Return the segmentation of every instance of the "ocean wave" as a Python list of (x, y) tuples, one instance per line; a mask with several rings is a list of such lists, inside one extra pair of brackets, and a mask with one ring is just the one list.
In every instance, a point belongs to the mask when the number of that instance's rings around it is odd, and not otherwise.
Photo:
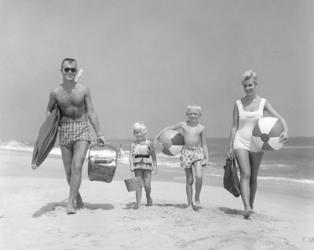
[(282, 168), (291, 167), (292, 165), (277, 163), (262, 163), (260, 166), (261, 169), (267, 169)]
[(21, 142), (14, 140), (10, 140), (12, 141), (4, 142), (0, 141), (0, 149), (10, 150), (15, 151), (23, 151), (32, 152), (34, 147), (27, 142)]
[[(282, 177), (264, 176), (260, 176), (259, 175), (258, 180), (265, 181), (274, 181), (289, 182), (294, 183), (307, 184), (314, 185), (314, 180), (310, 179), (298, 179), (286, 177)], [(222, 174), (218, 174), (208, 173), (210, 174), (205, 173), (202, 175), (210, 177), (216, 177), (223, 178), (223, 176)]]
[(298, 146), (300, 145), (297, 145), (293, 146), (284, 146), (285, 149), (314, 149), (314, 145), (302, 145)]
[(309, 184), (314, 184), (314, 180), (308, 179), (298, 179), (286, 177), (281, 177), (265, 176), (259, 176), (258, 179), (260, 180), (269, 181), (267, 180), (276, 181), (290, 182), (294, 183)]
[[(27, 142), (22, 142), (14, 140), (13, 140), (6, 142), (0, 141), (0, 149), (4, 150), (17, 151), (29, 152), (33, 152), (34, 146)], [(61, 156), (61, 152), (60, 147), (55, 147), (51, 150), (50, 154), (52, 155)]]

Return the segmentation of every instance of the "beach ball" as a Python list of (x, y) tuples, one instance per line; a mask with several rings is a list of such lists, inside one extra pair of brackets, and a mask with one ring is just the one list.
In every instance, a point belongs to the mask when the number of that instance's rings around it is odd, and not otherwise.
[(174, 156), (180, 154), (184, 144), (184, 138), (180, 131), (176, 130), (167, 130), (159, 136), (158, 140), (162, 145), (162, 153), (163, 153), (170, 156)]
[(255, 144), (259, 149), (264, 150), (278, 150), (283, 147), (283, 144), (279, 142), (280, 134), (284, 131), (284, 127), (282, 123), (278, 118), (272, 117), (262, 117), (264, 118), (259, 119), (255, 125), (253, 129), (252, 135), (252, 139)]

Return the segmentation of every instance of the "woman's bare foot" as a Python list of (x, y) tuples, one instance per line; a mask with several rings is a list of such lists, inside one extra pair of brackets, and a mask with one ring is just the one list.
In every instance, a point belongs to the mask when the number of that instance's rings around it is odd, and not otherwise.
[(245, 209), (243, 214), (245, 219), (249, 219), (252, 213), (254, 213), (254, 211), (250, 209)]

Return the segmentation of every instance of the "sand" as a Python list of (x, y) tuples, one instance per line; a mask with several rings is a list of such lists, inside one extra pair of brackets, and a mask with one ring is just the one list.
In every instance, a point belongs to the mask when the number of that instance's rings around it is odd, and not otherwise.
[[(67, 215), (65, 209), (68, 187), (63, 174), (63, 170), (52, 166), (57, 162), (61, 163), (60, 159), (48, 159), (46, 165), (34, 172), (30, 168), (27, 154), (19, 154), (20, 157), (8, 158), (6, 154), (1, 155), (0, 189), (0, 249), (155, 249), (230, 249), (234, 250), (249, 249), (281, 249), (285, 250), (294, 249), (314, 249), (314, 200), (301, 196), (279, 193), (264, 192), (259, 188), (256, 203), (256, 213), (248, 220), (244, 219), (242, 213), (242, 203), (240, 198), (235, 198), (221, 187), (207, 185), (203, 186), (201, 198), (203, 208), (198, 211), (183, 207), (186, 202), (184, 182), (152, 181), (152, 195), (155, 204), (150, 207), (145, 206), (145, 198), (141, 209), (134, 210), (135, 193), (127, 191), (123, 181), (118, 178), (111, 183), (92, 182), (85, 178), (82, 182), (81, 191), (86, 206), (74, 215)], [(16, 168), (19, 163), (22, 170), (17, 174), (12, 169)], [(52, 175), (56, 170), (59, 174)]]

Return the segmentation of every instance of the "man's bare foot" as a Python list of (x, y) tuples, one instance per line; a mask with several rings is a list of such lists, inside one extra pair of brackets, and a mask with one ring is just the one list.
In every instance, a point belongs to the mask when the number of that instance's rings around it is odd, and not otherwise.
[(192, 207), (193, 209), (193, 204), (185, 204), (184, 203), (183, 208), (187, 208)]
[(76, 208), (79, 209), (83, 208), (84, 206), (84, 204), (80, 195), (79, 193), (76, 198)]
[(147, 206), (152, 206), (153, 202), (152, 198), (150, 197), (151, 196), (147, 197)]
[(66, 210), (67, 214), (76, 214), (76, 211), (74, 207), (69, 205), (68, 205)]
[(139, 209), (140, 208), (140, 204), (134, 204), (136, 205), (132, 208), (135, 210)]

